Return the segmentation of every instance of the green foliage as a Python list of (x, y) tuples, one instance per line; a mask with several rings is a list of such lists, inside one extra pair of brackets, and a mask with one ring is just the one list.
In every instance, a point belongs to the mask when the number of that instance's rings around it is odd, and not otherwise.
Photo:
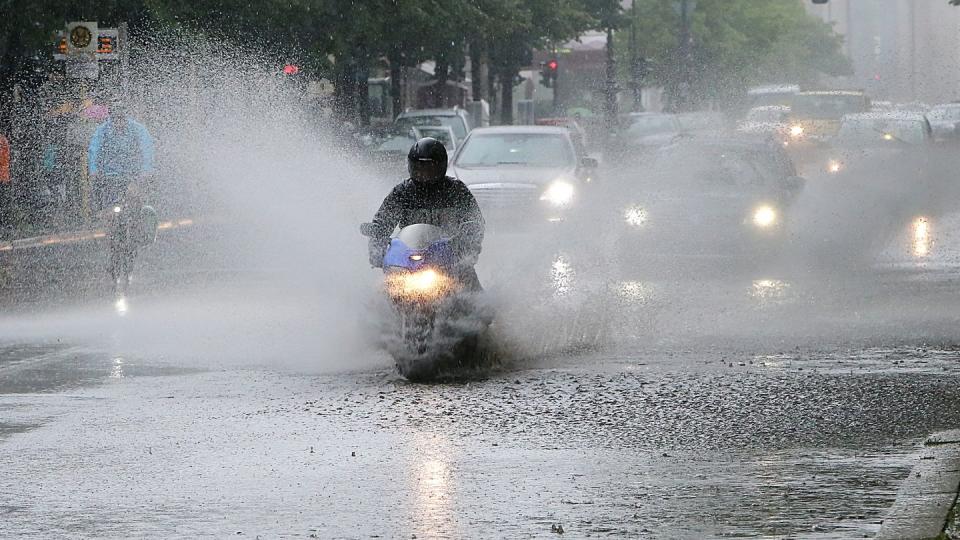
[[(840, 52), (842, 42), (829, 25), (806, 13), (802, 5), (794, 0), (699, 0), (691, 19), (692, 44), (689, 62), (689, 76), (695, 101), (705, 99), (723, 99), (736, 95), (749, 85), (766, 82), (813, 83), (821, 74), (842, 75), (850, 72), (850, 63)], [(680, 59), (678, 53), (679, 18), (671, 3), (658, 0), (637, 0), (637, 29), (639, 56), (652, 59), (652, 70), (646, 82), (660, 84), (672, 89), (678, 85)], [(622, 32), (619, 53), (629, 58), (627, 36)]]

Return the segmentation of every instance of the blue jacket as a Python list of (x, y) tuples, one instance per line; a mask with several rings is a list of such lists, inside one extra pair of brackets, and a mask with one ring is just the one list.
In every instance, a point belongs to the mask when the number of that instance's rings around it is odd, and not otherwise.
[(154, 163), (154, 145), (153, 140), (146, 128), (141, 124), (131, 119), (127, 119), (127, 128), (122, 134), (114, 129), (113, 119), (108, 119), (97, 128), (90, 142), (88, 153), (88, 168), (91, 175), (99, 173), (106, 176), (127, 176), (142, 173), (148, 173), (153, 171)]

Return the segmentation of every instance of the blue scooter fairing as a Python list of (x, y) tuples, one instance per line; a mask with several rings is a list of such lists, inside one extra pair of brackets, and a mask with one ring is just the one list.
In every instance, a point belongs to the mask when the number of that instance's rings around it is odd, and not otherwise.
[(393, 238), (383, 260), (383, 269), (402, 269), (413, 272), (429, 267), (443, 269), (453, 268), (455, 264), (455, 256), (449, 239), (443, 238), (431, 243), (424, 249), (413, 249), (399, 238)]

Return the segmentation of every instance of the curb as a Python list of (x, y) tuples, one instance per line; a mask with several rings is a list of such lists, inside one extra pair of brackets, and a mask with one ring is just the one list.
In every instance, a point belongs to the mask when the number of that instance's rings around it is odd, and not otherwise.
[(925, 442), (919, 454), (919, 461), (901, 485), (894, 503), (884, 516), (877, 540), (922, 540), (935, 539), (943, 533), (947, 525), (948, 515), (956, 503), (960, 489), (960, 430), (951, 430), (933, 434)]

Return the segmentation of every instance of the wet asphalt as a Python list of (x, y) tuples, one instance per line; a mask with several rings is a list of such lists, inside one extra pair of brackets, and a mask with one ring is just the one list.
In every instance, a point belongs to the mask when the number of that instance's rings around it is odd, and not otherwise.
[[(627, 262), (612, 266), (584, 251), (546, 245), (531, 251), (521, 281), (529, 295), (519, 300), (499, 268), (481, 267), (481, 276), (501, 309), (487, 345), (498, 366), (483, 374), (429, 385), (411, 384), (398, 377), (383, 352), (344, 343), (365, 340), (349, 319), (333, 333), (316, 331), (329, 321), (302, 303), (304, 291), (226, 294), (186, 286), (163, 295), (149, 294), (149, 276), (123, 307), (95, 295), (65, 305), (40, 302), (5, 319), (0, 372), (0, 537), (117, 537), (484, 538), (561, 537), (719, 538), (861, 538), (874, 536), (930, 432), (960, 426), (960, 351), (955, 333), (960, 317), (960, 244), (949, 231), (960, 230), (957, 217), (937, 218), (935, 250), (918, 256), (915, 231), (907, 230), (867, 266), (839, 271), (797, 271), (790, 264), (706, 272), (655, 272)], [(492, 243), (485, 261), (510, 250)]]

